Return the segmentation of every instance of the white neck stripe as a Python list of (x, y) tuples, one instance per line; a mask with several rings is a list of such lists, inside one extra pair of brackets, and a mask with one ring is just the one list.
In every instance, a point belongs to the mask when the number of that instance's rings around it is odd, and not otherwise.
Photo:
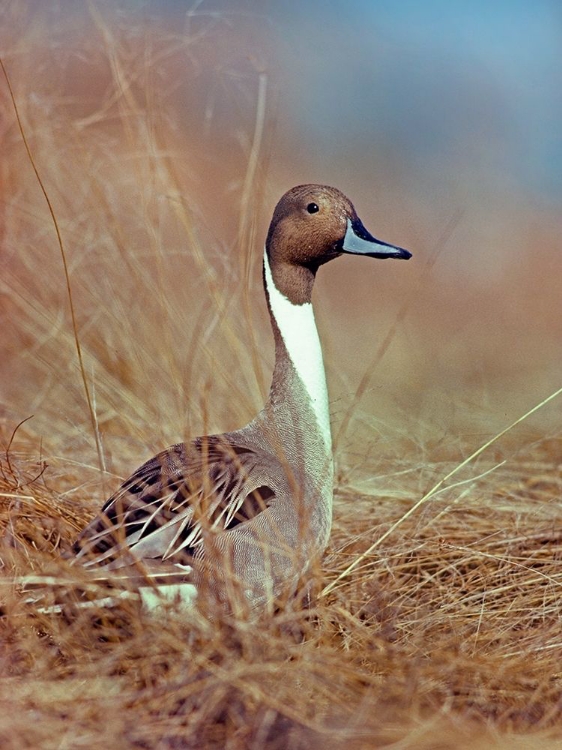
[(331, 436), (327, 388), (321, 347), (311, 302), (298, 305), (294, 304), (278, 290), (274, 283), (266, 251), (264, 258), (264, 265), (266, 285), (271, 309), (293, 365), (309, 396), (327, 451), (331, 451)]

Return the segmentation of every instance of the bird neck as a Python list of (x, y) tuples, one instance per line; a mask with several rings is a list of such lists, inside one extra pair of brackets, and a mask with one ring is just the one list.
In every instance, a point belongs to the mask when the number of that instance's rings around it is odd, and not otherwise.
[[(331, 435), (327, 386), (322, 351), (310, 297), (314, 275), (309, 283), (308, 301), (293, 303), (287, 294), (281, 292), (274, 281), (275, 271), (266, 252), (264, 256), (264, 282), (275, 342), (275, 365), (267, 409), (274, 419), (278, 416), (294, 431), (293, 440), (315, 443), (317, 452), (321, 448), (323, 455), (331, 455)], [(310, 274), (307, 269), (289, 266), (283, 269), (284, 288), (291, 290), (290, 270), (294, 270), (295, 284), (302, 284), (302, 270)]]

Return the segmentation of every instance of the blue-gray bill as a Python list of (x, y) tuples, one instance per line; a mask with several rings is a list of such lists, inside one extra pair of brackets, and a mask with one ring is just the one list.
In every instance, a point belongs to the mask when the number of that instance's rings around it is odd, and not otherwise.
[(342, 245), (342, 251), (347, 253), (366, 256), (383, 259), (390, 258), (403, 259), (408, 260), (412, 255), (410, 252), (404, 249), (384, 242), (371, 235), (358, 218), (352, 220), (348, 218), (346, 231)]

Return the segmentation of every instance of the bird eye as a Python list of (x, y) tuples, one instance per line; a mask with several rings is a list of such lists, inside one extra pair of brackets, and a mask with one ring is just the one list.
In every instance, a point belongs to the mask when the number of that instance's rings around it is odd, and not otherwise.
[(319, 211), (319, 207), (316, 203), (312, 202), (307, 205), (307, 211), (311, 214), (315, 213)]

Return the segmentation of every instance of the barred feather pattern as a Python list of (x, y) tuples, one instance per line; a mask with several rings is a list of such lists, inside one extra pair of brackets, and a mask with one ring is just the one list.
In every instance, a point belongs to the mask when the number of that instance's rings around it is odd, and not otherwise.
[(275, 496), (274, 489), (262, 483), (263, 469), (271, 470), (271, 457), (263, 455), (258, 451), (236, 444), (225, 435), (195, 439), (191, 444), (179, 443), (162, 452), (141, 466), (104, 505), (100, 514), (81, 534), (73, 547), (77, 556), (86, 566), (116, 563), (124, 549), (141, 557), (156, 557), (165, 560), (185, 562), (201, 552), (204, 532), (227, 532), (242, 523), (249, 523), (266, 510)]

